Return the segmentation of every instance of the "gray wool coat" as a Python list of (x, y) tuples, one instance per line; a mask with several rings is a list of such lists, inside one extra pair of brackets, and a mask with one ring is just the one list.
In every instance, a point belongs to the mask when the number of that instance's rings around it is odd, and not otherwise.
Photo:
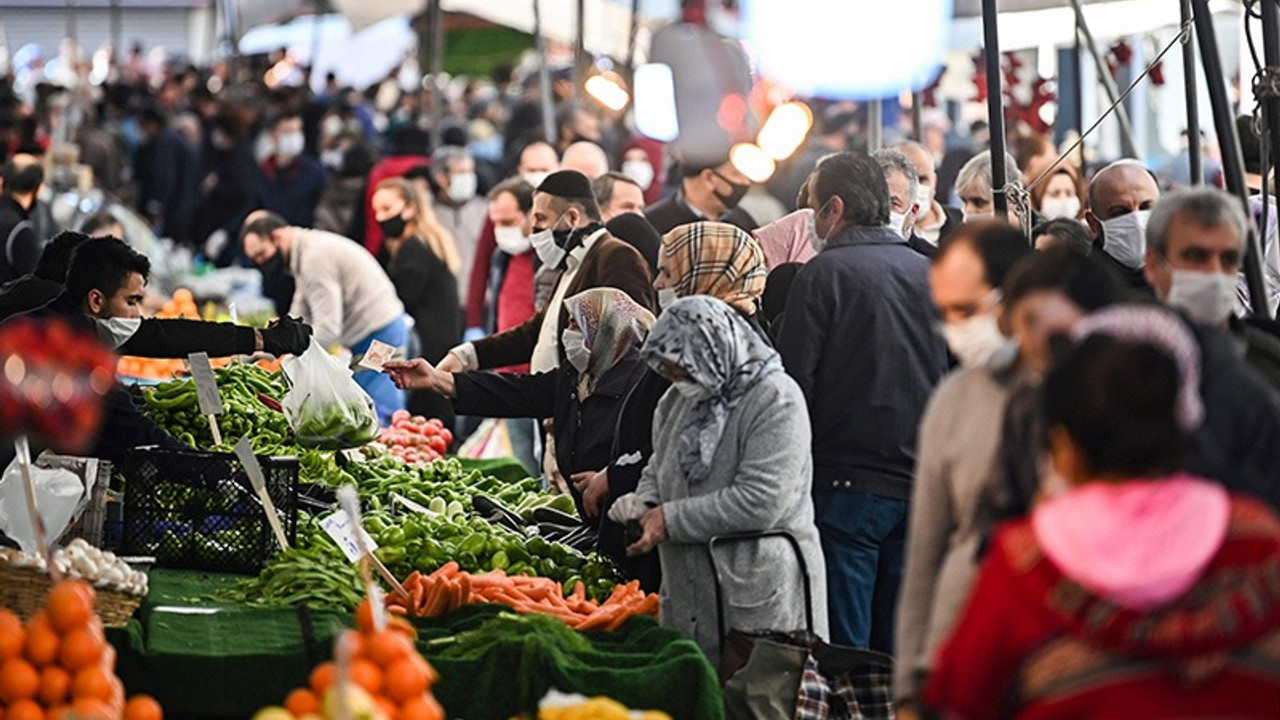
[[(668, 538), (659, 545), (663, 576), (660, 594), (662, 624), (687, 632), (715, 664), (719, 659), (719, 641), (713, 576), (706, 543), (716, 535), (769, 530), (787, 530), (800, 542), (813, 595), (814, 631), (827, 636), (825, 566), (815, 524), (811, 494), (812, 470), (810, 425), (804, 397), (795, 382), (784, 372), (774, 372), (752, 387), (730, 414), (707, 479), (691, 490), (679, 465), (679, 437), (694, 403), (672, 388), (660, 400), (654, 419), (654, 452), (636, 491), (640, 501), (663, 507)], [(795, 554), (785, 540), (775, 538), (718, 547), (717, 562), (724, 580), (723, 594), (727, 628), (745, 630), (797, 630), (805, 627), (803, 583)]]

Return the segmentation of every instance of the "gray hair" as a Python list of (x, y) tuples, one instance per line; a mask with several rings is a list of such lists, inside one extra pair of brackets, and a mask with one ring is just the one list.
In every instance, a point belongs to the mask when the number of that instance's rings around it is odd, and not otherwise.
[(1153, 208), (1146, 230), (1147, 247), (1162, 256), (1166, 255), (1169, 228), (1175, 220), (1189, 223), (1206, 228), (1230, 227), (1234, 229), (1243, 247), (1247, 233), (1247, 218), (1238, 199), (1222, 190), (1210, 187), (1198, 187), (1169, 192)]
[(443, 145), (435, 150), (431, 156), (431, 170), (436, 173), (448, 173), (450, 163), (456, 160), (469, 159), (473, 158), (470, 152), (466, 147), (448, 145)]
[[(955, 184), (955, 189), (958, 194), (975, 187), (981, 187), (991, 194), (992, 187), (992, 174), (991, 155), (989, 151), (982, 151), (966, 162), (959, 172)], [(1005, 152), (1006, 178), (1007, 182), (1021, 185), (1021, 172), (1014, 157)]]
[(914, 163), (901, 150), (890, 148), (885, 148), (875, 152), (873, 156), (885, 175), (886, 182), (891, 172), (899, 172), (905, 176), (909, 183), (908, 207), (914, 204), (919, 186), (919, 175)]

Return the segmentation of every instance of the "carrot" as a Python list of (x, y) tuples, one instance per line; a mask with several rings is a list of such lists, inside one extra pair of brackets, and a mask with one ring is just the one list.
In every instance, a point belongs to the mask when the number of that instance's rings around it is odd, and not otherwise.
[(596, 612), (582, 620), (574, 629), (581, 631), (600, 629), (606, 628), (608, 624), (620, 616), (626, 617), (620, 606), (615, 605), (611, 607), (603, 607)]
[(637, 614), (649, 615), (657, 617), (659, 613), (660, 599), (658, 594), (654, 593), (646, 596), (640, 608), (637, 610)]
[(410, 591), (410, 598), (409, 607), (418, 608), (422, 606), (425, 593), (422, 581), (419, 579), (414, 581), (412, 586), (406, 585), (406, 589)]
[(401, 584), (407, 589), (410, 589), (410, 587), (419, 583), (422, 576), (420, 572), (415, 570), (408, 575)]
[(437, 603), (441, 587), (441, 583), (435, 581), (423, 582), (425, 588), (421, 604), (418, 608), (418, 615), (424, 617), (434, 617), (433, 610)]
[(389, 613), (400, 616), (404, 616), (409, 615), (409, 611), (405, 607), (401, 606), (390, 606), (386, 609)]
[(459, 606), (466, 605), (471, 603), (472, 585), (472, 576), (466, 572), (459, 575), (459, 584), (460, 588), (459, 597)]
[(442, 566), (434, 572), (429, 575), (428, 577), (433, 579), (452, 576), (459, 572), (460, 568), (459, 564), (455, 561), (450, 561)]
[(579, 579), (572, 590), (572, 596), (580, 601), (586, 601), (586, 591), (585, 584)]

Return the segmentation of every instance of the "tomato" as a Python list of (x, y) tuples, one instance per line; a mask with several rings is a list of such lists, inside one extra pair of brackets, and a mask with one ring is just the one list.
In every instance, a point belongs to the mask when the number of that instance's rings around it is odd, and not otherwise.
[(427, 425), (438, 430), (444, 428), (442, 421), (437, 418), (433, 418), (427, 421)]
[(410, 418), (410, 413), (406, 410), (400, 409), (393, 412), (391, 419), (393, 423), (403, 420), (406, 420)]
[(430, 438), (429, 443), (428, 443), (431, 450), (435, 453), (442, 454), (448, 450), (448, 444), (443, 437), (437, 435)]
[(452, 445), (453, 439), (453, 434), (450, 430), (446, 428), (442, 428), (440, 432), (440, 436), (444, 439), (447, 447)]

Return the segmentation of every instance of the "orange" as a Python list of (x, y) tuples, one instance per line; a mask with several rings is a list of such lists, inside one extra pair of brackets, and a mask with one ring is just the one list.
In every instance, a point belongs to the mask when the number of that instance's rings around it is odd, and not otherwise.
[(26, 634), (25, 652), (27, 660), (37, 667), (43, 667), (56, 661), (59, 651), (60, 641), (58, 635), (50, 626), (46, 617), (41, 612), (34, 615), (28, 623)]
[(61, 634), (65, 634), (86, 625), (94, 615), (94, 592), (88, 584), (80, 580), (65, 580), (52, 588), (46, 598), (45, 611), (54, 630)]
[(394, 718), (398, 713), (398, 708), (395, 703), (385, 697), (378, 696), (374, 700), (375, 704), (377, 705), (382, 715), (387, 718)]
[(410, 700), (402, 705), (394, 720), (444, 720), (443, 708), (431, 696), (424, 694)]
[(32, 665), (21, 659), (10, 659), (0, 666), (0, 699), (9, 702), (25, 699), (34, 698), (39, 688), (39, 673)]
[(55, 665), (44, 668), (40, 674), (40, 686), (38, 692), (38, 698), (45, 707), (53, 707), (61, 704), (67, 699), (70, 692), (72, 680), (71, 675), (61, 667)]
[(65, 704), (63, 705), (58, 705), (48, 708), (45, 712), (46, 720), (65, 720), (71, 716), (72, 710), (71, 705)]
[(429, 677), (424, 661), (420, 657), (410, 656), (396, 662), (387, 669), (385, 676), (387, 695), (398, 702), (403, 703), (416, 696), (423, 694), (427, 690)]
[(44, 720), (44, 712), (40, 705), (33, 700), (27, 699), (23, 699), (9, 705), (6, 712), (5, 720)]
[(117, 720), (117, 713), (113, 712), (109, 703), (93, 698), (81, 698), (74, 701), (72, 705), (73, 711), (81, 720)]
[(352, 681), (376, 697), (382, 691), (384, 680), (382, 672), (372, 663), (366, 660), (360, 659), (352, 662), (350, 666), (350, 676)]
[(399, 633), (389, 630), (379, 632), (375, 631), (367, 636), (365, 646), (365, 656), (379, 667), (386, 668), (403, 658), (413, 653), (414, 649), (410, 641)]
[(160, 704), (153, 698), (147, 695), (137, 695), (129, 700), (124, 709), (124, 720), (163, 720), (163, 713)]
[(105, 701), (110, 701), (113, 694), (113, 677), (108, 671), (98, 666), (87, 666), (75, 673), (72, 681), (71, 692), (74, 699), (90, 698)]
[(13, 658), (21, 656), (25, 642), (26, 634), (21, 621), (14, 613), (6, 609), (0, 609), (0, 662)]
[[(299, 688), (289, 693), (284, 702), (284, 707), (297, 719), (309, 714), (321, 714), (321, 704), (318, 696), (309, 689)], [(126, 718), (126, 720), (139, 720), (141, 719)]]
[(319, 665), (310, 673), (309, 682), (310, 689), (318, 696), (323, 696), (328, 689), (333, 685), (336, 675), (336, 666), (331, 662), (327, 662)]
[(72, 632), (63, 637), (59, 655), (59, 660), (62, 666), (72, 672), (100, 663), (103, 657), (105, 643), (101, 637), (90, 629), (86, 627)]

